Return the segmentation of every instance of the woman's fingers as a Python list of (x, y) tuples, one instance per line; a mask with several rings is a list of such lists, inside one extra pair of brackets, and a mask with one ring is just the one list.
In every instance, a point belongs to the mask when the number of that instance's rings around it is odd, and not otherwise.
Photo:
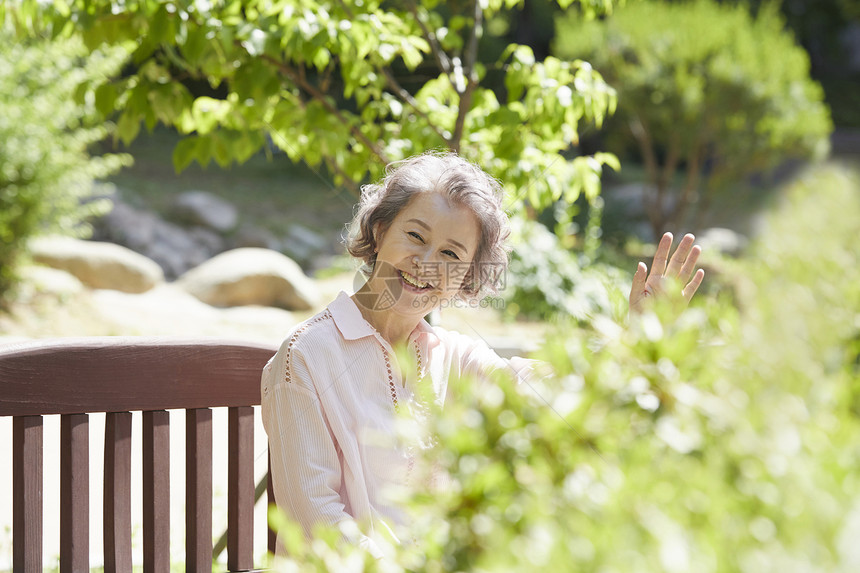
[(682, 293), (686, 301), (690, 301), (694, 295), (701, 284), (703, 280), (705, 273), (703, 269), (699, 269), (695, 274), (690, 282), (686, 286), (683, 290)]
[(678, 275), (679, 280), (682, 282), (688, 281), (693, 274), (694, 273), (696, 264), (701, 253), (701, 247), (695, 244), (691, 249)]
[(634, 275), (630, 295), (630, 309), (639, 310), (645, 298), (651, 296), (660, 297), (664, 286), (664, 279), (677, 280), (682, 284), (687, 283), (682, 290), (682, 295), (687, 302), (691, 300), (704, 279), (704, 270), (695, 270), (702, 248), (695, 244), (695, 235), (687, 233), (682, 239), (674, 253), (669, 257), (672, 245), (673, 235), (667, 231), (661, 238), (656, 250), (650, 271), (645, 263), (640, 262)]
[(666, 266), (673, 239), (672, 233), (666, 232), (662, 237), (658, 245), (656, 253), (653, 260), (651, 271), (651, 277), (655, 278), (664, 276), (666, 270)]
[(665, 276), (676, 278), (681, 278), (681, 280), (686, 280), (683, 273), (694, 245), (695, 238), (694, 235), (687, 233), (682, 239), (671, 259), (666, 270)]
[(633, 306), (645, 295), (647, 272), (647, 265), (643, 262), (639, 262), (635, 273), (634, 273), (630, 295), (630, 305)]

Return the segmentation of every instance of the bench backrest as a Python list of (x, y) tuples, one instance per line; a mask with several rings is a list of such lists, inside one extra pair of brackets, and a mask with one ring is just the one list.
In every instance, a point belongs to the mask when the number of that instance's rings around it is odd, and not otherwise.
[[(213, 550), (212, 519), (212, 411), (214, 407), (228, 407), (228, 569), (234, 571), (253, 569), (252, 543), (255, 496), (253, 443), (254, 431), (253, 406), (260, 404), (260, 374), (266, 362), (276, 351), (274, 346), (210, 339), (101, 337), (45, 340), (0, 346), (0, 416), (13, 416), (13, 566), (15, 571), (42, 571), (42, 529), (43, 415), (61, 415), (60, 434), (60, 571), (89, 570), (89, 414), (105, 412), (104, 515), (105, 571), (131, 571), (131, 411), (143, 412), (143, 563), (145, 571), (170, 571), (169, 417), (166, 409), (186, 409), (186, 566), (188, 571), (211, 571)], [(274, 536), (269, 532), (268, 548), (274, 549)]]

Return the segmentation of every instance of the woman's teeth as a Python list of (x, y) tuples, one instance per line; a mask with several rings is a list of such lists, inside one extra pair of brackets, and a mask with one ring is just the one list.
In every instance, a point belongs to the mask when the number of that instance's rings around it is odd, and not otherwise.
[(409, 284), (418, 288), (424, 289), (428, 287), (429, 283), (421, 281), (415, 277), (404, 272), (400, 270), (400, 273), (404, 280)]

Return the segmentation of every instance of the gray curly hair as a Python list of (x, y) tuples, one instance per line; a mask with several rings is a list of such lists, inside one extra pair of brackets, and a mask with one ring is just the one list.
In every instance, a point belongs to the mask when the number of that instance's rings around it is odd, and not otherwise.
[(378, 183), (363, 186), (360, 200), (345, 241), (349, 253), (363, 262), (361, 270), (368, 277), (375, 267), (377, 244), (374, 230), (378, 223), (381, 232), (387, 230), (400, 211), (419, 193), (438, 192), (454, 202), (470, 209), (479, 220), (481, 233), (478, 247), (470, 267), (458, 292), (460, 298), (474, 298), (485, 292), (497, 293), (500, 282), (507, 268), (509, 248), (505, 242), (510, 234), (507, 214), (502, 207), (503, 191), (499, 182), (474, 164), (452, 153), (429, 152), (387, 165), (385, 178)]

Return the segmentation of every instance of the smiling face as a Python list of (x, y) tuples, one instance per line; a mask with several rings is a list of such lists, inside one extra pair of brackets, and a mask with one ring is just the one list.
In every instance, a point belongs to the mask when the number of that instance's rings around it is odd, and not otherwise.
[(407, 315), (422, 316), (457, 295), (478, 248), (480, 237), (480, 227), (476, 215), (468, 208), (453, 202), (438, 192), (417, 193), (397, 215), (386, 230), (377, 229), (378, 251), (373, 273), (366, 286), (374, 293), (395, 292), (389, 310)]

